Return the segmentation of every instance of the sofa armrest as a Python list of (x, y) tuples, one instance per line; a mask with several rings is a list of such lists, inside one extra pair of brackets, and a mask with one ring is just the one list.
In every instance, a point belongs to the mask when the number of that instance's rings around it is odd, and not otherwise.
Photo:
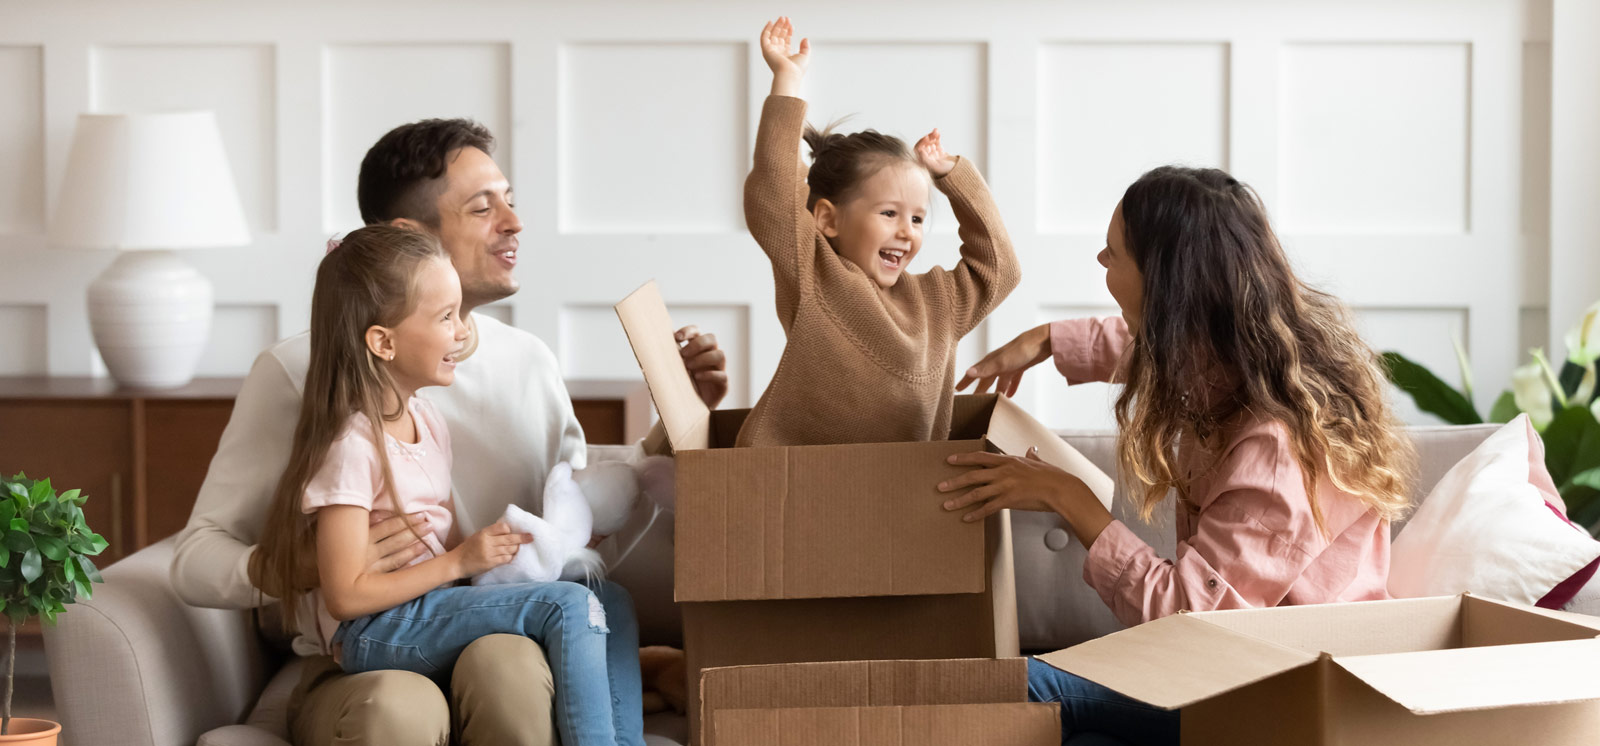
[(113, 743), (140, 746), (192, 746), (204, 731), (241, 722), (279, 662), (262, 646), (250, 611), (192, 608), (177, 597), (168, 578), (175, 540), (169, 539), (146, 548), (104, 569), (104, 584), (95, 587), (92, 598), (80, 600), (59, 617), (56, 627), (45, 626), (44, 639), (55, 703), (63, 726), (63, 735), (74, 743)]

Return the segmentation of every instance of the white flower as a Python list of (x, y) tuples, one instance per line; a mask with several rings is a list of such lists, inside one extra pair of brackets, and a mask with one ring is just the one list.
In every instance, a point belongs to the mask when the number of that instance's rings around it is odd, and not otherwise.
[(1517, 408), (1530, 416), (1536, 429), (1542, 431), (1554, 418), (1552, 406), (1552, 393), (1540, 365), (1535, 362), (1516, 368), (1512, 375), (1512, 391)]
[(1570, 330), (1565, 337), (1569, 361), (1580, 366), (1588, 366), (1600, 357), (1600, 302), (1597, 302), (1589, 308), (1576, 327)]

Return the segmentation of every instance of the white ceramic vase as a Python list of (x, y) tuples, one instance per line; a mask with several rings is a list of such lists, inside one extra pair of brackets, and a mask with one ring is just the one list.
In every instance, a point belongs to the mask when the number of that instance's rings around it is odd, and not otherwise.
[(170, 251), (122, 251), (113, 264), (92, 282), (87, 292), (92, 335), (111, 376), (125, 386), (145, 388), (170, 388), (184, 385), (192, 379), (207, 340), (213, 309), (212, 284), (197, 270)]

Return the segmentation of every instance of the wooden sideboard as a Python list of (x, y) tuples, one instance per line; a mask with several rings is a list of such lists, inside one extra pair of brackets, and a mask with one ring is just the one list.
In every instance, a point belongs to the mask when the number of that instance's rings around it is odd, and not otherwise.
[[(107, 539), (108, 546), (96, 563), (100, 568), (179, 531), (185, 526), (243, 380), (239, 378), (200, 378), (181, 388), (163, 390), (123, 389), (108, 379), (81, 377), (0, 377), (0, 472), (50, 478), (57, 490), (80, 489), (89, 498), (83, 507), (88, 525)], [(642, 382), (568, 382), (576, 414), (591, 444), (629, 443), (643, 436), (650, 423), (650, 401)]]

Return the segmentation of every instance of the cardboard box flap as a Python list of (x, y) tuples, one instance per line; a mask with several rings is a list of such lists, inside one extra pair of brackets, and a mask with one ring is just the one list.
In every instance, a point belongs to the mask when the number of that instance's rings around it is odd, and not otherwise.
[(710, 444), (710, 410), (700, 398), (682, 360), (666, 306), (653, 279), (614, 306), (639, 364), (657, 410), (664, 424), (667, 438), (675, 450), (706, 449)]
[(700, 700), (705, 711), (728, 709), (748, 709), (800, 707), (888, 706), (1027, 702), (1027, 664), (1024, 658), (986, 659), (880, 660), (757, 665), (714, 668), (701, 671)]
[(1024, 457), (1030, 447), (1037, 447), (1040, 459), (1081, 478), (1107, 509), (1111, 508), (1114, 480), (1078, 451), (1004, 395), (998, 395), (986, 437), (1006, 454)]
[(1163, 709), (1177, 709), (1314, 662), (1319, 656), (1243, 635), (1183, 614), (1175, 614), (1037, 658), (1041, 661), (1100, 684), (1122, 694)]
[(1046, 703), (1007, 703), (993, 704), (880, 707), (733, 709), (716, 712), (711, 723), (718, 746), (879, 746), (883, 744), (916, 744), (920, 746), (1055, 746), (1061, 739), (1058, 705)]
[(1332, 659), (1334, 663), (1373, 689), (1416, 714), (1434, 714), (1474, 710), (1600, 700), (1600, 639), (1579, 640), (1465, 648)]

